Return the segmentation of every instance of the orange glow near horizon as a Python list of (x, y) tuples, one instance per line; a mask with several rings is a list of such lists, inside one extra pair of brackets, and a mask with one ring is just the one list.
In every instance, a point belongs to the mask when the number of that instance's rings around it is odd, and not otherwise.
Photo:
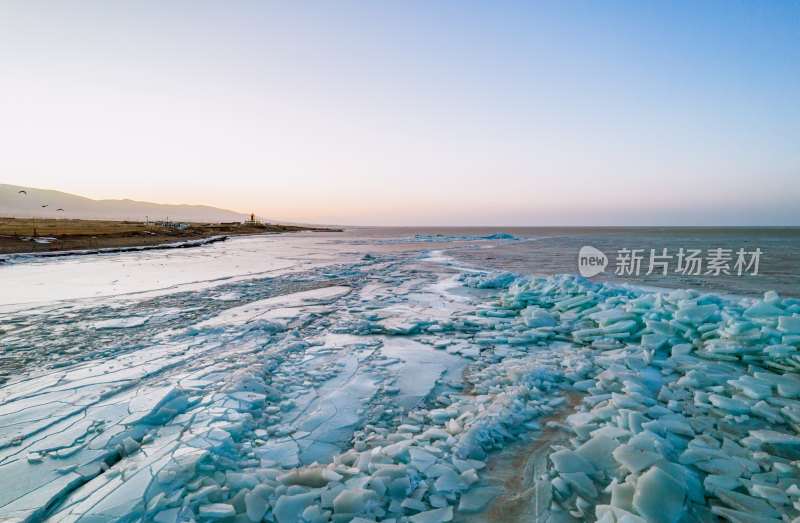
[(46, 13), (25, 3), (5, 6), (0, 22), (0, 61), (5, 75), (0, 85), (0, 182), (58, 190), (93, 198), (125, 198), (162, 203), (205, 204), (283, 221), (367, 225), (647, 225), (800, 224), (800, 149), (796, 146), (800, 130), (800, 48), (792, 44), (800, 14), (790, 7), (742, 8), (723, 22), (713, 10), (694, 5), (691, 18), (679, 8), (651, 6), (657, 12), (646, 18), (639, 8), (586, 5), (579, 11), (556, 5), (464, 6), (456, 3), (355, 5), (238, 4), (236, 8), (155, 3), (99, 4), (82, 10), (52, 1)]

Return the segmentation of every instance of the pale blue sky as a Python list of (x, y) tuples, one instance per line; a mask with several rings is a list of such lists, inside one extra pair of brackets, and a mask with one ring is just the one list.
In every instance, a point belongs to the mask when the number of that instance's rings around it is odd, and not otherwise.
[(800, 3), (792, 2), (301, 2), (19, 1), (0, 4), (0, 181), (66, 191), (96, 198), (130, 198), (167, 203), (204, 203), (286, 220), (352, 224), (543, 225), (800, 224)]

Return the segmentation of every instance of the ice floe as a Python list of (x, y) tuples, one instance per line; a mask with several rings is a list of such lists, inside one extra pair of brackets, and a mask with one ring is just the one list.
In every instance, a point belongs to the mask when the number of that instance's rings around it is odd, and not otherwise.
[(11, 520), (130, 521), (413, 522), (480, 521), (503, 511), (505, 485), (492, 466), (493, 457), (520, 451), (515, 442), (535, 442), (556, 433), (564, 435), (546, 443), (530, 487), (515, 498), (527, 521), (790, 521), (800, 516), (800, 301), (768, 293), (759, 301), (684, 290), (660, 292), (591, 282), (573, 275), (539, 279), (498, 271), (469, 271), (435, 258), (402, 253), (353, 255), (350, 262), (334, 264), (317, 251), (315, 262), (302, 265), (311, 275), (290, 268), (270, 279), (254, 275), (181, 293), (185, 311), (160, 294), (157, 308), (144, 312), (140, 297), (116, 304), (42, 305), (3, 313), (9, 331), (2, 336), (8, 346), (20, 347), (36, 324), (70, 321), (79, 327), (45, 327), (51, 340), (63, 333), (76, 346), (97, 335), (108, 348), (85, 362), (77, 346), (62, 354), (69, 364), (43, 368), (0, 386), (0, 516)]

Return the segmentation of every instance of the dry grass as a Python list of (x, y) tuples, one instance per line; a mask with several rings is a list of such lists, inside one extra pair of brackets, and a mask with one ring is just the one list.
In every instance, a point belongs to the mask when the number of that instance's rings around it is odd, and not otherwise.
[[(166, 227), (135, 222), (102, 220), (0, 218), (0, 254), (45, 251), (152, 245), (203, 238), (218, 235), (252, 234), (266, 232), (290, 232), (304, 230), (325, 230), (291, 226), (273, 225), (228, 225), (201, 223), (192, 223), (186, 228)], [(44, 237), (57, 238), (49, 243), (38, 243), (29, 239), (34, 235), (39, 238)]]
[(162, 227), (146, 226), (142, 223), (114, 221), (65, 219), (34, 219), (0, 218), (0, 235), (32, 236), (35, 227), (37, 236), (82, 235), (97, 235), (120, 234), (148, 231), (156, 231)]

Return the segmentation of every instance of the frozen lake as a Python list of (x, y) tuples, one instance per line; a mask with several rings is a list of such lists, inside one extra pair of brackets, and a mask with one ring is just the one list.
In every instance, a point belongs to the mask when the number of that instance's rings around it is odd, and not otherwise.
[[(575, 262), (537, 262), (534, 253), (558, 251), (575, 260), (571, 247), (587, 240), (609, 250), (619, 242), (569, 233), (547, 241), (536, 231), (450, 231), (361, 231), (242, 237), (197, 248), (19, 261), (0, 266), (0, 518), (7, 520), (102, 521), (412, 521), (492, 521), (499, 513), (514, 521), (710, 521), (720, 517), (733, 521), (790, 520), (800, 515), (800, 435), (800, 300), (794, 299), (797, 282), (784, 269), (795, 245), (765, 235), (763, 245), (784, 245), (779, 265), (764, 259), (765, 279), (721, 280), (697, 290), (659, 292), (566, 276), (537, 279), (520, 275), (575, 272)], [(629, 280), (634, 283), (680, 288), (682, 279)], [(755, 292), (755, 283), (775, 283), (780, 294)], [(635, 246), (654, 235), (638, 233), (626, 240)], [(757, 298), (739, 298), (708, 293), (708, 288)], [(722, 236), (735, 249), (740, 236)], [(682, 238), (661, 242), (677, 247)]]

